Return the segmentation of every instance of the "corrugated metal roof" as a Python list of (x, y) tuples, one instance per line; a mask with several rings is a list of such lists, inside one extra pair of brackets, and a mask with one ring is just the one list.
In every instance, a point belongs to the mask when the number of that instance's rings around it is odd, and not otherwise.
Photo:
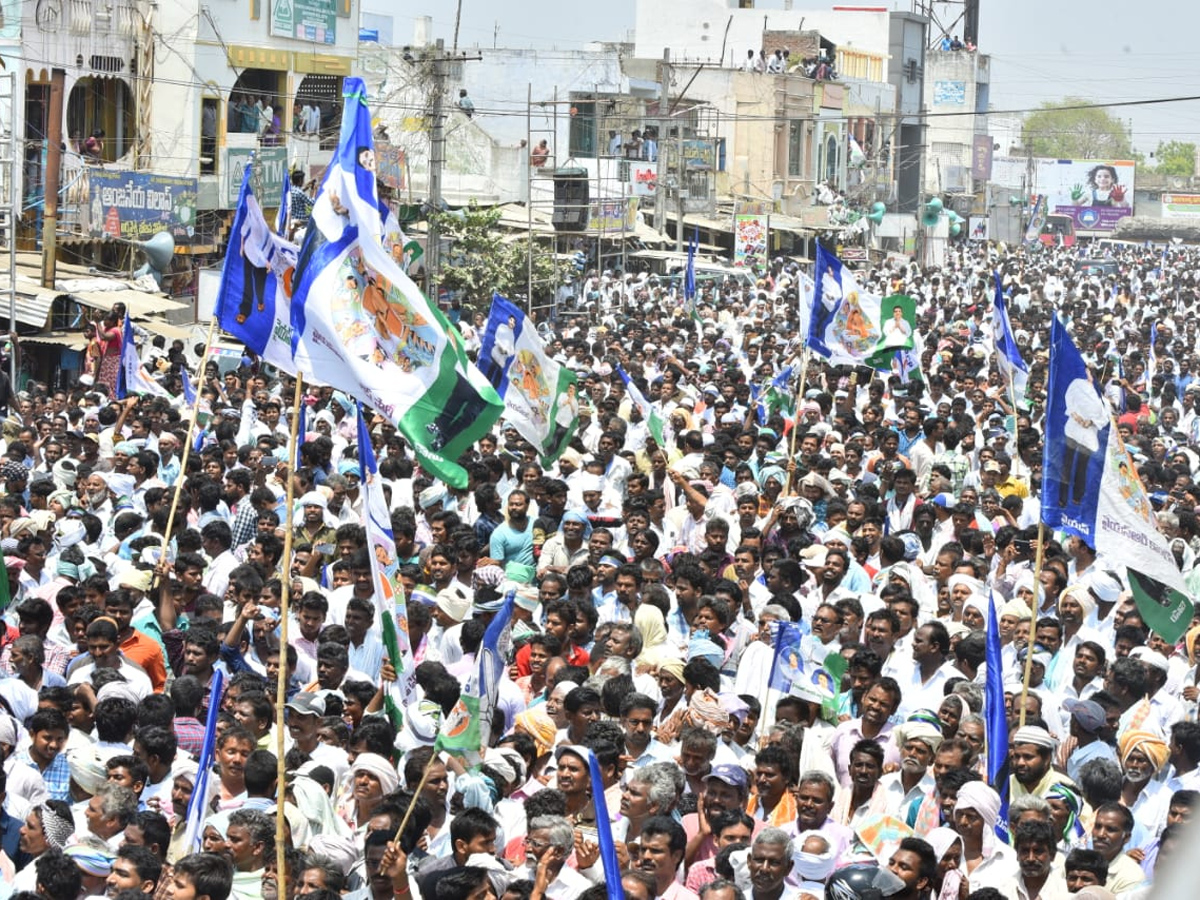
[(20, 344), (35, 344), (63, 346), (75, 350), (83, 350), (87, 344), (87, 340), (82, 333), (57, 333), (43, 332), (35, 335), (21, 336), (19, 340)]
[[(16, 322), (21, 325), (25, 325), (40, 329), (46, 328), (52, 303), (58, 295), (58, 291), (42, 289), (37, 280), (18, 274), (16, 285)], [(10, 287), (9, 277), (0, 275), (0, 318), (9, 318), (8, 293)]]
[(126, 289), (79, 291), (70, 291), (69, 296), (80, 303), (96, 309), (109, 310), (118, 302), (124, 302), (133, 319), (140, 319), (155, 313), (176, 309), (185, 309), (187, 305), (170, 299), (163, 295)]

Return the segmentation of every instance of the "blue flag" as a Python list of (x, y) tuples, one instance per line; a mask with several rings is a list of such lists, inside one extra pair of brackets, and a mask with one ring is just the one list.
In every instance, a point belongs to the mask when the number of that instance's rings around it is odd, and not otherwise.
[(410, 279), (401, 266), (408, 241), (378, 193), (373, 132), (364, 81), (351, 77), (343, 81), (344, 106), (338, 145), (326, 171), (296, 265), (291, 304), (292, 348), (297, 369), (365, 403), (392, 423), (414, 448), (423, 469), (454, 487), (465, 488), (469, 479), (458, 458), (490, 430), (504, 408), (498, 394), (468, 356), (461, 334)]
[(290, 312), (284, 285), (291, 279), (296, 265), (298, 248), (271, 230), (250, 185), (251, 166), (247, 165), (244, 170), (237, 208), (228, 240), (215, 312), (220, 327), (235, 337), (262, 360), (291, 374), (297, 371), (292, 358)]
[(1003, 662), (994, 593), (989, 599), (986, 638), (986, 678), (984, 700), (987, 746), (986, 774), (988, 783), (1001, 797), (1001, 809), (995, 828), (997, 836), (1007, 844), (1009, 840), (1007, 825), (1009, 797), (1008, 757), (1009, 739), (1005, 700)]
[(224, 673), (218, 668), (213, 674), (210, 687), (209, 703), (202, 747), (198, 760), (198, 768), (187, 810), (187, 823), (183, 845), (186, 853), (196, 852), (200, 850), (205, 821), (209, 814), (206, 805), (210, 795), (209, 784), (215, 757), (218, 718), (221, 710), (221, 702)]
[(1147, 379), (1148, 390), (1150, 389), (1154, 378), (1157, 373), (1157, 356), (1156, 352), (1157, 332), (1157, 319), (1152, 324), (1151, 329), (1148, 356)]
[(617, 854), (605, 794), (605, 788), (598, 760), (593, 752), (585, 748), (590, 776), (591, 788), (596, 818), (600, 854), (606, 885), (608, 900), (624, 900), (625, 896), (621, 879), (622, 873)]
[(131, 319), (127, 312), (124, 321), (121, 349), (121, 364), (119, 369), (116, 393), (117, 399), (125, 399), (129, 394), (142, 395), (147, 394), (172, 399), (171, 394), (149, 375), (142, 366), (135, 343)]
[(496, 708), (499, 689), (511, 645), (512, 618), (515, 596), (514, 590), (508, 593), (500, 610), (487, 627), (477, 656), (475, 669), (463, 686), (458, 703), (445, 718), (435, 744), (437, 748), (464, 758), (469, 766), (479, 765), (484, 752), (491, 742), (492, 721)]
[[(683, 286), (685, 306), (689, 314), (694, 314), (696, 295), (695, 266), (695, 259), (698, 249), (698, 230), (695, 230), (688, 246), (688, 254)], [(681, 222), (678, 227), (683, 227)]]
[(880, 321), (882, 298), (866, 292), (859, 284), (853, 272), (834, 254), (818, 244), (815, 274), (815, 289), (807, 341), (811, 349), (834, 364), (861, 365), (876, 351), (882, 332)]
[(287, 229), (290, 217), (291, 178), (291, 174), (285, 165), (283, 177), (282, 191), (276, 218), (275, 229), (276, 233), (283, 237), (287, 238)]
[(185, 367), (181, 367), (180, 371), (181, 375), (182, 387), (184, 398), (189, 405), (194, 405), (196, 401), (196, 392)]
[(299, 419), (297, 432), (295, 466), (299, 469), (302, 465), (301, 460), (301, 449), (305, 442), (305, 438), (307, 427), (307, 404), (301, 402), (299, 410)]
[(1191, 622), (1193, 605), (1185, 581), (1166, 538), (1158, 529), (1137, 469), (1118, 433), (1108, 407), (1093, 382), (1092, 374), (1057, 316), (1051, 323), (1050, 360), (1044, 432), (1043, 477), (1041, 520), (1047, 526), (1081, 538), (1114, 567), (1124, 565), (1135, 603), (1146, 624), (1169, 643), (1176, 643)]
[(774, 644), (774, 652), (768, 687), (786, 694), (790, 692), (793, 684), (802, 679), (805, 671), (801, 644), (803, 637), (803, 632), (797, 624), (780, 622), (772, 626), (775, 631), (773, 638)]
[(993, 337), (997, 363), (1001, 376), (1011, 387), (1016, 401), (1024, 400), (1029, 372), (1027, 364), (1023, 361), (1014, 338), (1002, 288), (1000, 273), (994, 272), (995, 288), (993, 314)]

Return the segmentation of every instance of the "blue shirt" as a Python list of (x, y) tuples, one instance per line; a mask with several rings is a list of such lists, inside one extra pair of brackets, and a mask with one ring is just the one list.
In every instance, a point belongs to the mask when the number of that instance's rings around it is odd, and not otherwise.
[(502, 565), (512, 562), (530, 566), (534, 565), (533, 546), (533, 520), (529, 517), (524, 531), (518, 532), (507, 522), (496, 527), (490, 538), (490, 556)]
[(26, 765), (40, 774), (51, 799), (62, 800), (71, 803), (70, 790), (70, 772), (67, 758), (64, 753), (58, 754), (47, 768), (43, 771), (31, 757), (27, 748), (17, 752), (14, 761), (14, 765)]

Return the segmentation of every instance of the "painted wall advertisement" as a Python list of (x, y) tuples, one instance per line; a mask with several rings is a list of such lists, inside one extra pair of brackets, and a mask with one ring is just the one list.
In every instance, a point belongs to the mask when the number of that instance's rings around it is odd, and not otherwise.
[(769, 219), (767, 215), (741, 214), (734, 218), (734, 266), (752, 266), (765, 264), (769, 249)]
[(626, 232), (635, 230), (637, 221), (638, 197), (625, 199), (596, 201), (591, 202), (589, 209), (588, 231), (601, 233)]
[[(1048, 199), (1048, 213), (1071, 216), (1076, 233), (1111, 233), (1121, 219), (1133, 214), (1133, 202), (1135, 186), (1135, 162), (1127, 160), (1066, 160), (1039, 158), (1032, 160), (1032, 186), (1026, 190), (1029, 195), (1045, 195)], [(992, 183), (1019, 190), (1028, 183), (1030, 160), (1018, 156), (993, 159)]]
[(197, 193), (197, 182), (195, 178), (160, 175), (149, 173), (89, 168), (89, 205), (88, 230), (92, 237), (112, 236), (133, 240), (141, 240), (164, 231), (169, 232), (178, 244), (190, 243), (195, 236)]
[(966, 83), (962, 81), (934, 81), (934, 105), (964, 105), (966, 101)]
[(1162, 218), (1180, 220), (1180, 219), (1193, 220), (1200, 219), (1200, 194), (1162, 193)]
[(406, 191), (408, 182), (407, 175), (408, 171), (406, 155), (404, 148), (385, 142), (378, 142), (375, 147), (376, 157), (376, 171), (377, 179), (383, 184), (397, 191)]
[(270, 31), (272, 35), (317, 43), (334, 44), (336, 36), (336, 0), (274, 0), (271, 10)]

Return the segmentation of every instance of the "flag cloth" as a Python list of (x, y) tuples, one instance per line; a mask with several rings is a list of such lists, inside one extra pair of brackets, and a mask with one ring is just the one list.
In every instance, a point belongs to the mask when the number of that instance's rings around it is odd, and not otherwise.
[(222, 669), (215, 669), (212, 676), (203, 742), (197, 763), (198, 767), (192, 792), (187, 807), (187, 822), (183, 844), (185, 854), (199, 851), (208, 813), (207, 803), (210, 797), (209, 784), (215, 756), (218, 720), (221, 709), (221, 702), (224, 673)]
[[(684, 291), (685, 309), (691, 318), (697, 318), (696, 311), (695, 257), (698, 250), (698, 230), (694, 230), (693, 235), (688, 245), (688, 252), (683, 287)], [(678, 223), (678, 227), (682, 227), (682, 223)]]
[(1019, 402), (1025, 399), (1029, 370), (1027, 365), (1022, 358), (1014, 338), (1003, 292), (1000, 273), (994, 272), (995, 288), (992, 327), (995, 357), (1000, 374), (1010, 389), (1015, 400)]
[(793, 684), (803, 679), (805, 671), (801, 645), (803, 634), (799, 626), (793, 623), (779, 622), (772, 625), (774, 652), (769, 680), (770, 688), (786, 694), (790, 693)]
[(297, 262), (291, 310), (296, 368), (369, 405), (389, 420), (413, 446), (424, 469), (457, 489), (467, 486), (467, 475), (456, 459), (492, 428), (504, 408), (498, 394), (468, 358), (460, 334), (399, 267), (407, 240), (378, 198), (372, 129), (363, 80), (349, 77), (344, 81), (344, 109), (338, 146), (325, 174)]
[(1146, 375), (1147, 379), (1147, 385), (1152, 384), (1154, 378), (1157, 373), (1157, 358), (1155, 345), (1157, 341), (1157, 320), (1152, 323), (1149, 342), (1148, 357), (1148, 363)]
[(777, 375), (773, 378), (766, 388), (759, 393), (758, 401), (760, 422), (764, 422), (772, 415), (778, 413), (787, 417), (795, 416), (795, 397), (790, 387), (790, 381), (794, 373), (793, 366), (787, 366)]
[(488, 626), (476, 658), (476, 668), (464, 685), (458, 702), (445, 719), (435, 745), (439, 749), (464, 758), (470, 767), (481, 763), (483, 752), (490, 744), (493, 716), (495, 712), (500, 682), (503, 678), (511, 644), (511, 623), (515, 591), (510, 591), (505, 598), (503, 606)]
[(180, 371), (183, 395), (185, 400), (188, 405), (195, 405), (197, 395), (186, 368), (181, 366)]
[(301, 403), (299, 409), (299, 420), (297, 426), (297, 434), (294, 465), (298, 468), (302, 468), (302, 456), (301, 451), (304, 444), (307, 431), (307, 427), (308, 407), (306, 403)]
[(863, 292), (853, 273), (832, 253), (817, 245), (816, 284), (808, 340), (811, 349), (834, 364), (860, 365), (874, 352), (881, 337), (880, 321), (881, 297)]
[(159, 396), (170, 400), (174, 399), (168, 391), (150, 376), (142, 366), (134, 340), (134, 334), (131, 320), (127, 312), (124, 321), (121, 349), (121, 361), (118, 376), (116, 395), (118, 399), (125, 399), (129, 394)]
[(391, 724), (398, 729), (403, 721), (403, 711), (412, 698), (415, 686), (415, 662), (409, 638), (406, 598), (399, 576), (399, 562), (394, 541), (390, 515), (380, 479), (365, 412), (359, 403), (357, 429), (361, 485), (364, 492), (365, 531), (371, 563), (376, 613), (387, 658), (396, 674), (396, 680), (388, 685), (384, 695), (384, 706)]
[(815, 281), (805, 273), (801, 272), (798, 279), (799, 323), (799, 334), (803, 342), (807, 347), (810, 332), (813, 306), (815, 295)]
[(858, 142), (853, 135), (849, 135), (849, 142), (850, 146), (848, 164), (851, 168), (862, 168), (867, 162), (866, 155)]
[(986, 677), (984, 700), (987, 751), (986, 768), (987, 782), (1001, 797), (1001, 809), (995, 828), (997, 836), (1007, 844), (1009, 840), (1007, 825), (1008, 817), (1009, 789), (1008, 752), (1009, 748), (1008, 725), (1006, 714), (1002, 652), (995, 598), (992, 593), (989, 599), (987, 625), (985, 640)]
[(1042, 520), (1045, 525), (1080, 537), (1113, 565), (1125, 565), (1136, 604), (1146, 624), (1170, 643), (1176, 642), (1191, 623), (1193, 604), (1166, 538), (1157, 530), (1150, 505), (1133, 462), (1121, 440), (1107, 406), (1092, 381), (1092, 375), (1057, 316), (1052, 320), (1043, 463)]
[(578, 380), (574, 371), (550, 358), (533, 324), (518, 307), (495, 293), (478, 356), (477, 366), (497, 391), (505, 405), (504, 417), (528, 441), (536, 447), (544, 465), (551, 465), (566, 448), (578, 425)]
[(283, 176), (282, 191), (276, 218), (275, 230), (278, 235), (286, 238), (290, 216), (290, 201), (292, 188), (291, 183), (291, 173), (285, 165)]
[(11, 602), (11, 598), (7, 568), (2, 554), (0, 554), (0, 614), (7, 610)]
[(1035, 198), (1030, 218), (1024, 237), (1024, 244), (1037, 243), (1040, 239), (1042, 229), (1046, 223), (1048, 211), (1047, 206), (1047, 197), (1043, 195)]
[(891, 370), (898, 351), (913, 351), (917, 340), (916, 301), (907, 295), (893, 295), (880, 300), (880, 337), (873, 351), (867, 360), (867, 364), (878, 370)]
[(618, 365), (615, 369), (625, 385), (626, 390), (635, 406), (639, 409), (643, 418), (646, 422), (651, 435), (659, 446), (665, 449), (666, 445), (664, 438), (664, 420), (658, 412), (650, 403), (622, 366)]
[(292, 353), (292, 329), (287, 291), (297, 261), (298, 247), (271, 231), (250, 185), (251, 166), (247, 165), (244, 172), (237, 208), (227, 245), (215, 311), (219, 326), (245, 344), (246, 348), (265, 362), (293, 375), (297, 372)]
[(622, 871), (617, 854), (607, 804), (603, 779), (598, 759), (590, 749), (580, 748), (585, 753), (589, 771), (592, 797), (596, 819), (597, 836), (607, 893), (608, 900), (624, 900), (625, 895), (622, 884)]

